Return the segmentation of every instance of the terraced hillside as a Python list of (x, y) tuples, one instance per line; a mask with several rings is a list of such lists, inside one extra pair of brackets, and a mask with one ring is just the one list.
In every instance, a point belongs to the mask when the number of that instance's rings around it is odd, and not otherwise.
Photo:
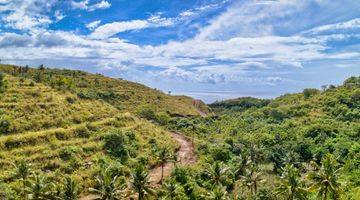
[(143, 85), (120, 79), (116, 79), (103, 76), (99, 74), (92, 74), (80, 71), (52, 69), (41, 67), (37, 69), (5, 65), (0, 65), (0, 71), (4, 72), (13, 76), (28, 78), (36, 82), (42, 83), (56, 89), (70, 92), (82, 99), (100, 99), (110, 104), (121, 111), (126, 111), (135, 112), (137, 108), (149, 104), (155, 107), (156, 110), (166, 112), (171, 115), (189, 116), (192, 115), (194, 116), (199, 115), (199, 109), (204, 113), (208, 113), (209, 111), (207, 106), (203, 103), (185, 96), (173, 96), (167, 95), (156, 89), (152, 89)]
[[(81, 184), (81, 194), (87, 194), (90, 187), (96, 187), (96, 176), (105, 169), (110, 168), (124, 179), (128, 179), (133, 168), (140, 163), (148, 169), (159, 165), (159, 152), (165, 149), (169, 155), (175, 155), (180, 145), (169, 133), (155, 123), (165, 124), (170, 119), (170, 115), (182, 116), (191, 115), (199, 115), (198, 109), (204, 105), (195, 104), (193, 99), (186, 97), (177, 97), (169, 96), (159, 91), (148, 88), (142, 85), (122, 80), (108, 78), (100, 75), (94, 75), (78, 71), (22, 68), (2, 65), (0, 77), (0, 196), (5, 195), (21, 197), (23, 185), (16, 174), (19, 165), (27, 166), (31, 174), (41, 174), (48, 179), (57, 182), (63, 180), (64, 176), (69, 175)], [(149, 108), (154, 117), (154, 123), (142, 118), (143, 113), (148, 114)]]

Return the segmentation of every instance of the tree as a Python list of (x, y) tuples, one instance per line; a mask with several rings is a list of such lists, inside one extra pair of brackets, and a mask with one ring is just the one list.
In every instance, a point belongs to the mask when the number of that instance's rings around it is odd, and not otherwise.
[(262, 180), (261, 175), (262, 177), (262, 173), (258, 171), (254, 165), (253, 165), (248, 169), (247, 169), (245, 174), (246, 175), (242, 176), (241, 182), (242, 180), (243, 185), (247, 186), (250, 190), (251, 194), (253, 197), (256, 195), (258, 188), (259, 182), (263, 181)]
[(159, 163), (161, 166), (161, 175), (160, 184), (162, 183), (164, 174), (164, 167), (167, 162), (169, 158), (169, 153), (167, 148), (164, 148), (160, 149), (160, 150), (158, 154), (158, 159)]
[(304, 187), (304, 183), (301, 179), (299, 170), (292, 165), (288, 164), (283, 168), (283, 172), (281, 178), (281, 184), (278, 186), (276, 190), (276, 194), (282, 195), (284, 196), (286, 200), (303, 200), (307, 199), (307, 191)]
[(208, 176), (210, 184), (214, 187), (213, 188), (216, 186), (220, 186), (224, 183), (226, 182), (227, 176), (228, 168), (223, 166), (223, 164), (217, 161), (212, 165), (211, 165), (205, 170), (205, 174)]
[(310, 188), (310, 190), (317, 190), (319, 198), (324, 199), (322, 200), (333, 199), (339, 199), (340, 188), (340, 184), (338, 181), (338, 174), (340, 169), (336, 161), (331, 154), (326, 154), (322, 160), (321, 166), (318, 166), (315, 162), (311, 163), (315, 166), (316, 171), (309, 173), (308, 177), (312, 184)]
[(124, 198), (124, 194), (122, 194), (124, 190), (125, 189), (123, 184), (121, 184), (119, 180), (117, 175), (114, 175), (111, 171), (109, 167), (104, 170), (100, 172), (100, 173), (96, 178), (96, 182), (97, 188), (90, 188), (89, 191), (97, 195), (97, 199), (102, 200), (118, 200)]
[(164, 197), (165, 199), (176, 200), (184, 199), (183, 189), (178, 185), (174, 179), (172, 179), (170, 180), (164, 184), (164, 189), (165, 195)]
[(225, 188), (225, 187), (216, 186), (209, 194), (208, 197), (208, 199), (213, 200), (225, 200), (229, 199), (227, 197), (227, 192)]
[(134, 192), (137, 193), (138, 197), (138, 200), (143, 200), (150, 196), (154, 195), (154, 191), (151, 189), (148, 173), (144, 168), (142, 165), (138, 165), (135, 169), (133, 173), (131, 173), (132, 180), (131, 183), (131, 187)]
[(30, 168), (28, 164), (23, 160), (22, 160), (18, 162), (14, 164), (13, 164), (15, 169), (13, 173), (14, 177), (20, 179), (23, 185), (23, 190), (22, 190), (24, 193), (24, 189), (26, 186), (26, 181), (31, 172), (30, 173)]
[(66, 176), (64, 179), (64, 181), (61, 190), (61, 196), (63, 200), (77, 200), (79, 196), (79, 188), (78, 184), (74, 179), (69, 176)]
[(47, 179), (47, 178), (42, 175), (38, 174), (34, 174), (26, 183), (25, 192), (26, 193), (28, 197), (26, 198), (36, 200), (42, 200), (49, 199), (52, 195), (52, 186)]

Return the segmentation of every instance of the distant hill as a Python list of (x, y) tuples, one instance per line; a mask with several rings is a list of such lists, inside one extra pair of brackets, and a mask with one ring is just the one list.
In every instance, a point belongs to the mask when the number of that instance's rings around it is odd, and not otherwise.
[(234, 111), (243, 111), (250, 108), (254, 107), (259, 108), (267, 105), (272, 101), (265, 99), (259, 99), (251, 97), (239, 97), (241, 98), (232, 99), (218, 102), (218, 101), (209, 105), (215, 111), (233, 110)]

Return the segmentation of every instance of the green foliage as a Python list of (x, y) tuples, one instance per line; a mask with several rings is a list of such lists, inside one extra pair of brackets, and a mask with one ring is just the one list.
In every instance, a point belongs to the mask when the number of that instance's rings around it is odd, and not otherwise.
[(0, 135), (9, 133), (10, 129), (10, 121), (6, 115), (0, 110)]
[(113, 156), (119, 159), (123, 162), (125, 162), (127, 161), (129, 157), (129, 153), (127, 145), (129, 144), (128, 138), (126, 134), (122, 131), (113, 131), (115, 132), (110, 132), (105, 135), (104, 138), (104, 143), (103, 147), (109, 155)]
[(132, 179), (131, 182), (131, 188), (138, 196), (138, 200), (143, 200), (150, 196), (152, 196), (155, 194), (150, 185), (149, 179), (148, 176), (149, 176), (147, 170), (141, 165), (137, 165), (139, 166), (136, 166), (134, 171), (131, 174)]
[(96, 181), (96, 188), (89, 188), (90, 192), (98, 196), (98, 199), (105, 200), (117, 200), (125, 198), (123, 193), (124, 187), (124, 183), (120, 180), (118, 176), (114, 175), (109, 168), (108, 168), (104, 170), (97, 176)]
[(71, 177), (69, 176), (65, 176), (63, 183), (61, 187), (61, 199), (66, 200), (77, 200), (79, 197), (80, 192), (78, 183)]
[(156, 118), (156, 108), (152, 105), (149, 104), (147, 105), (142, 106), (137, 109), (137, 113), (140, 117), (150, 120), (155, 120)]
[(319, 93), (320, 91), (318, 89), (308, 88), (306, 89), (304, 89), (303, 92), (304, 98), (307, 99)]

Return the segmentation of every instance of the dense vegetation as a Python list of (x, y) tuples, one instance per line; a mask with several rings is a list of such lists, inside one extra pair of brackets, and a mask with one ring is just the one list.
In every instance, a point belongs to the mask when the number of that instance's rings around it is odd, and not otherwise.
[(215, 103), (210, 105), (222, 114), (218, 116), (202, 118), (180, 119), (173, 121), (172, 127), (186, 134), (190, 137), (195, 136), (196, 149), (200, 159), (198, 167), (186, 172), (187, 180), (186, 184), (180, 183), (186, 190), (189, 183), (196, 186), (195, 192), (207, 191), (221, 199), (330, 199), (359, 199), (360, 195), (360, 77), (352, 77), (345, 81), (343, 85), (338, 87), (332, 86), (327, 87), (322, 91), (314, 89), (305, 89), (303, 93), (295, 94), (287, 94), (270, 101), (250, 98), (243, 98)]
[[(303, 93), (283, 95), (273, 100), (262, 100), (248, 97), (214, 103), (209, 106), (217, 113), (201, 117), (210, 110), (206, 105), (187, 97), (170, 96), (138, 84), (77, 71), (50, 69), (41, 66), (37, 69), (12, 66), (0, 66), (0, 183), (0, 199), (7, 199), (110, 199), (217, 199), (287, 199), (349, 199), (358, 200), (360, 195), (360, 77), (353, 77), (346, 80), (343, 85), (324, 87), (322, 91), (315, 89), (305, 89)], [(188, 136), (189, 140), (193, 142), (198, 160), (193, 166), (182, 166), (177, 154), (180, 145), (170, 136), (169, 131), (177, 131)], [(170, 176), (162, 176), (159, 183), (150, 182), (149, 171), (155, 166), (164, 166), (170, 162), (174, 167)]]

